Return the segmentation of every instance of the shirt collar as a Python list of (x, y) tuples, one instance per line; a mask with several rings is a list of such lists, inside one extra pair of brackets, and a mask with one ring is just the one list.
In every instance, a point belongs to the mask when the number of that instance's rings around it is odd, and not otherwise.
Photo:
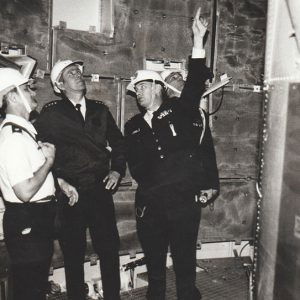
[(75, 108), (76, 104), (79, 104), (81, 105), (81, 109), (85, 109), (86, 108), (86, 104), (85, 97), (84, 97), (77, 103), (75, 103), (73, 100), (69, 99), (71, 103), (72, 103)]
[(37, 135), (37, 132), (33, 125), (28, 121), (22, 117), (16, 115), (10, 114), (6, 114), (6, 116), (2, 124), (1, 125), (2, 128), (4, 124), (10, 122), (15, 123), (15, 124), (25, 128), (26, 129), (30, 132), (34, 134), (35, 135)]

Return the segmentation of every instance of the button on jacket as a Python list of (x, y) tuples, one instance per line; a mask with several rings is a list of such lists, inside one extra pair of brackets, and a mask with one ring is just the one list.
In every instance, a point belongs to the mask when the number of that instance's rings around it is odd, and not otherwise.
[(190, 59), (189, 72), (188, 77), (180, 98), (176, 98), (165, 100), (158, 110), (153, 113), (152, 121), (152, 129), (145, 120), (143, 113), (137, 115), (128, 121), (125, 126), (125, 134), (127, 143), (128, 155), (128, 163), (132, 177), (137, 181), (140, 189), (145, 189), (165, 186), (171, 184), (177, 184), (181, 186), (182, 190), (192, 190), (196, 192), (200, 189), (213, 188), (218, 188), (219, 184), (214, 148), (208, 124), (208, 118), (206, 118), (206, 129), (201, 146), (199, 146), (199, 141), (203, 128), (203, 119), (200, 114), (198, 106), (200, 97), (204, 91), (205, 87), (204, 83), (206, 79), (210, 78), (211, 74), (204, 63), (205, 59)]
[[(56, 148), (56, 156), (54, 168), (56, 175), (66, 180), (76, 186), (87, 185), (97, 183), (106, 176), (109, 170), (113, 170), (118, 172), (123, 176), (125, 172), (125, 156), (124, 139), (113, 118), (107, 107), (100, 101), (86, 99), (86, 112), (84, 125), (74, 105), (65, 96), (62, 100), (54, 101), (45, 105), (41, 112), (40, 116), (35, 124), (40, 138), (45, 141), (55, 144)], [(109, 150), (108, 146), (113, 150)]]

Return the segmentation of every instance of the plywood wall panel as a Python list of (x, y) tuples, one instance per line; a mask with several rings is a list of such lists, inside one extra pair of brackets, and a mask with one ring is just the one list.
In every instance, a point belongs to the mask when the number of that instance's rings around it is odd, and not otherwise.
[(240, 139), (229, 137), (215, 137), (215, 147), (218, 165), (219, 173), (220, 178), (246, 178), (248, 177), (257, 178), (258, 173), (257, 160), (258, 143), (256, 137), (248, 138), (238, 138)]
[(128, 78), (138, 69), (143, 68), (143, 62), (145, 57), (149, 58), (173, 60), (179, 60), (186, 59), (191, 52), (192, 43), (191, 30), (192, 18), (198, 5), (202, 5), (204, 15), (210, 17), (210, 7), (211, 3), (207, 0), (200, 3), (192, 1), (115, 1), (115, 33), (114, 38), (110, 39), (99, 34), (94, 34), (86, 32), (69, 30), (57, 30), (54, 42), (54, 61), (63, 58), (81, 59), (85, 61), (86, 68), (85, 69), (86, 74), (95, 73), (108, 76), (116, 75)]
[[(232, 85), (228, 85), (228, 87), (225, 87), (222, 106), (218, 113), (222, 113), (226, 114), (228, 111), (256, 113), (259, 117), (262, 109), (263, 101), (263, 97), (262, 93), (253, 93), (253, 86), (251, 85), (247, 88), (251, 90), (243, 90), (243, 84), (240, 89), (238, 84), (235, 88)], [(219, 89), (214, 95), (213, 102), (213, 106), (212, 110), (216, 109), (221, 99), (222, 92)]]
[(233, 0), (219, 0), (220, 19), (218, 32), (217, 69), (219, 73), (227, 72), (232, 76), (234, 82), (241, 81), (244, 83), (255, 83), (261, 80), (260, 76), (263, 72), (265, 41), (266, 15), (266, 9), (267, 1), (263, 0), (249, 0), (245, 1)]
[(213, 118), (214, 118), (214, 123), (213, 132), (217, 135), (221, 137), (231, 137), (239, 139), (247, 137), (257, 137), (259, 132), (259, 127), (261, 124), (260, 115), (253, 113), (249, 113), (246, 111), (237, 112), (239, 111), (229, 111), (225, 113), (216, 114)]
[(252, 239), (253, 237), (253, 223), (255, 220), (255, 209), (256, 205), (255, 192), (255, 182), (250, 180), (248, 181), (221, 181), (221, 194), (214, 203), (214, 207), (213, 210), (207, 207), (202, 210), (200, 229), (198, 239), (204, 242), (207, 241), (223, 241), (234, 240), (236, 241)]
[(87, 91), (87, 95), (86, 93), (87, 98), (94, 100), (102, 101), (105, 105), (107, 105), (109, 109), (116, 121), (117, 122), (118, 122), (117, 118), (118, 102), (118, 82), (114, 80), (108, 79), (102, 79), (98, 82), (91, 82), (89, 78), (86, 81)]
[[(244, 177), (257, 177), (257, 163), (258, 159), (262, 110), (263, 95), (258, 93), (253, 93), (253, 85), (261, 85), (263, 80), (266, 18), (267, 1), (263, 0), (256, 1), (254, 0), (240, 1), (234, 0), (219, 0), (218, 4), (218, 9), (220, 13), (219, 18), (216, 66), (216, 77), (223, 73), (226, 73), (233, 78), (230, 83), (230, 87), (225, 88), (222, 105), (219, 110), (212, 118), (212, 130), (215, 138), (218, 162), (221, 176), (227, 178), (239, 176)], [(213, 95), (212, 100), (212, 110), (216, 109), (221, 100), (221, 90)]]

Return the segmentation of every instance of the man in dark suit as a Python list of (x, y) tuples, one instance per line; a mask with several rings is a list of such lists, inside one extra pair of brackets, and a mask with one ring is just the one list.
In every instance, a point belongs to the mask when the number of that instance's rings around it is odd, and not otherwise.
[(128, 163), (131, 174), (138, 184), (136, 195), (136, 209), (137, 231), (146, 259), (149, 283), (147, 295), (147, 299), (154, 300), (164, 300), (166, 284), (166, 255), (170, 245), (176, 278), (177, 296), (179, 300), (197, 300), (202, 298), (195, 285), (196, 269), (196, 244), (200, 219), (201, 206), (196, 196), (200, 191), (203, 202), (213, 199), (218, 194), (219, 182), (214, 148), (207, 121), (203, 121), (199, 108), (200, 98), (205, 89), (205, 81), (211, 77), (211, 73), (205, 65), (205, 52), (203, 48), (203, 38), (206, 31), (207, 22), (200, 18), (200, 8), (196, 15), (193, 26), (194, 40), (194, 45), (192, 57), (189, 62), (189, 70), (187, 79), (180, 98), (168, 98), (166, 94), (166, 88), (170, 87), (157, 72), (146, 70), (137, 71), (127, 89), (135, 93), (138, 104), (143, 111), (128, 121), (125, 126), (125, 135), (128, 152)]
[(60, 177), (71, 183), (77, 188), (79, 195), (78, 203), (72, 207), (65, 205), (63, 209), (63, 220), (60, 238), (60, 242), (64, 256), (67, 290), (69, 299), (76, 300), (85, 299), (84, 278), (84, 271), (83, 267), (86, 245), (86, 229), (89, 228), (94, 248), (100, 259), (101, 275), (105, 300), (119, 300), (120, 281), (119, 274), (119, 237), (116, 225), (114, 208), (111, 190), (115, 189), (120, 179), (124, 174), (126, 165), (125, 161), (123, 137), (107, 107), (100, 101), (90, 100), (85, 97), (86, 87), (82, 72), (82, 62), (78, 61), (64, 60), (56, 63), (51, 72), (51, 80), (55, 91), (61, 95), (63, 99), (46, 104), (35, 124), (41, 139), (52, 143), (56, 146), (57, 154), (54, 164), (54, 172)]

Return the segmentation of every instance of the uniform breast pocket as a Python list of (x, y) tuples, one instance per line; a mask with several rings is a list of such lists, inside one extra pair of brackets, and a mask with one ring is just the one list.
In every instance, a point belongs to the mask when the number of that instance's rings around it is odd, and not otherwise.
[(135, 145), (141, 146), (145, 145), (145, 144), (149, 138), (148, 138), (146, 133), (144, 132), (139, 128), (135, 130), (131, 133), (131, 139)]
[(92, 123), (92, 126), (97, 127), (101, 127), (101, 123), (102, 123), (100, 118), (94, 118), (91, 123)]

